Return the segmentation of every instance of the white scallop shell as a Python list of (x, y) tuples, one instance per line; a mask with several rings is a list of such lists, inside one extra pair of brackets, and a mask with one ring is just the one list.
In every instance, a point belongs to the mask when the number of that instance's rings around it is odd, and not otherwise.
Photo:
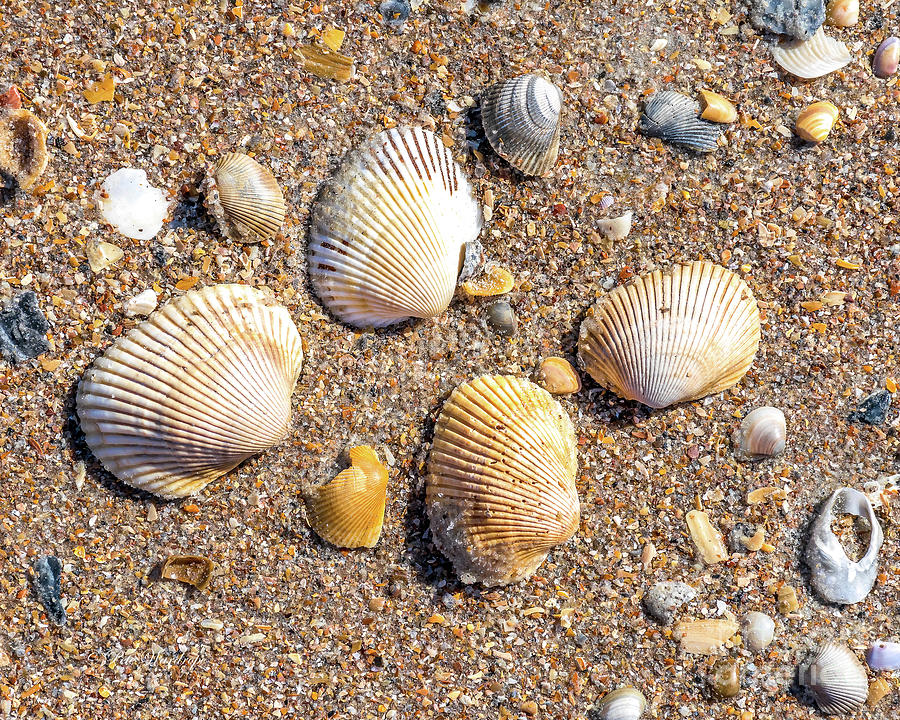
[(597, 720), (637, 720), (643, 713), (647, 706), (647, 702), (642, 693), (632, 686), (625, 686), (617, 689), (604, 696), (597, 709)]
[(289, 430), (292, 392), (303, 358), (301, 338), (286, 309), (275, 304), (259, 291), (242, 285), (218, 285), (187, 293), (166, 305), (111, 346), (85, 374), (80, 383), (76, 399), (77, 411), (88, 447), (110, 472), (129, 485), (168, 498), (189, 496), (251, 456), (281, 441)]
[(724, 268), (707, 262), (692, 262), (663, 273), (657, 270), (616, 289), (602, 298), (593, 308), (593, 315), (582, 323), (579, 341), (579, 358), (585, 370), (600, 384), (620, 396), (657, 409), (722, 391), (738, 382), (752, 364), (760, 339), (760, 322), (756, 302), (749, 288), (738, 276)]
[(799, 667), (799, 680), (812, 694), (820, 710), (826, 714), (850, 714), (861, 707), (868, 695), (868, 685), (866, 672), (854, 653), (846, 646), (834, 643), (827, 643), (814, 651)]
[(315, 290), (327, 307), (341, 320), (359, 327), (382, 327), (409, 319), (434, 317), (445, 311), (453, 296), (467, 243), (476, 240), (481, 228), (481, 210), (462, 171), (441, 141), (432, 132), (419, 128), (393, 128), (377, 135), (347, 157), (333, 180), (326, 187), (312, 213), (308, 254), (309, 273)]
[(751, 411), (742, 421), (734, 436), (734, 440), (739, 452), (747, 459), (761, 459), (778, 455), (784, 451), (786, 442), (786, 422), (784, 414), (780, 409), (769, 406), (764, 406)]
[(838, 70), (853, 60), (845, 43), (826, 36), (824, 28), (820, 28), (811, 39), (803, 41), (791, 40), (772, 46), (772, 54), (778, 65), (796, 77), (807, 79), (817, 78)]

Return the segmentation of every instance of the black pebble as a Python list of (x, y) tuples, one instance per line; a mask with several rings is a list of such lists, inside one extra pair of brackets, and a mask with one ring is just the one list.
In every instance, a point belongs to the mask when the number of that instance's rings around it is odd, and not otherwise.
[(50, 326), (38, 306), (36, 294), (32, 291), (26, 291), (15, 296), (0, 313), (0, 355), (12, 364), (28, 359), (33, 358), (50, 349), (46, 334)]
[(60, 598), (60, 580), (62, 569), (60, 561), (55, 556), (44, 556), (35, 561), (33, 567), (35, 574), (35, 586), (38, 598), (44, 607), (50, 620), (60, 627), (66, 624), (66, 614)]
[(379, 10), (386, 24), (396, 28), (401, 27), (407, 20), (411, 12), (411, 7), (408, 0), (385, 0), (379, 5)]
[(848, 419), (851, 422), (859, 422), (871, 425), (879, 425), (885, 422), (891, 402), (891, 393), (884, 389), (871, 394), (861, 402), (857, 409), (849, 414)]

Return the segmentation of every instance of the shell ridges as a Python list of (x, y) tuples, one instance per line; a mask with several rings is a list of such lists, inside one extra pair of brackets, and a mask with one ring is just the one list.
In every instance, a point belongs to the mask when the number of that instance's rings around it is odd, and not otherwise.
[(699, 110), (698, 103), (686, 96), (673, 91), (662, 91), (653, 94), (646, 102), (639, 123), (639, 130), (645, 135), (688, 147), (701, 152), (709, 152), (716, 149), (718, 139), (724, 130), (723, 126), (702, 120), (698, 116)]
[(771, 46), (772, 54), (779, 66), (796, 77), (807, 79), (817, 78), (838, 70), (853, 60), (845, 43), (826, 36), (824, 28), (820, 28), (811, 39), (802, 41), (788, 41)]
[(283, 224), (286, 213), (286, 206), (282, 192), (272, 173), (255, 160), (247, 155), (232, 152), (221, 157), (208, 177), (204, 185), (207, 196), (206, 203), (224, 235), (242, 242), (257, 242), (275, 237)]

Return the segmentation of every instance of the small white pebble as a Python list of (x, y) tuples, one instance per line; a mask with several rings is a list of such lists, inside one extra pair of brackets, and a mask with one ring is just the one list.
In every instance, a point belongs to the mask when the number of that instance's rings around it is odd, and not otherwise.
[(126, 315), (130, 317), (140, 315), (147, 315), (157, 308), (158, 298), (156, 292), (152, 289), (148, 288), (139, 294), (131, 298), (124, 303), (123, 308)]

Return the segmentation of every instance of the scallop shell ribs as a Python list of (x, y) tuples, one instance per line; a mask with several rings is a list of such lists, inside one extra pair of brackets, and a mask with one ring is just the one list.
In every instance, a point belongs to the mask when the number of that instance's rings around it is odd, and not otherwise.
[(435, 544), (451, 561), (463, 582), (501, 585), (526, 579), (538, 568), (551, 549), (571, 538), (579, 524), (579, 503), (575, 485), (576, 463), (574, 430), (568, 416), (550, 394), (530, 381), (510, 376), (483, 376), (458, 387), (446, 402), (437, 423), (426, 483), (426, 502)]
[(656, 409), (719, 392), (737, 383), (752, 364), (760, 339), (760, 321), (756, 302), (749, 288), (738, 276), (724, 268), (707, 262), (693, 262), (664, 273), (657, 270), (611, 292), (594, 305), (593, 315), (582, 323), (579, 341), (579, 358), (585, 370), (602, 386), (629, 400), (635, 400)]
[(172, 301), (111, 346), (82, 377), (77, 394), (77, 411), (88, 447), (110, 472), (127, 484), (169, 499), (193, 494), (246, 459), (281, 441), (289, 430), (291, 406), (290, 399), (303, 360), (301, 338), (287, 311), (253, 288), (239, 285), (217, 285), (188, 293)]

